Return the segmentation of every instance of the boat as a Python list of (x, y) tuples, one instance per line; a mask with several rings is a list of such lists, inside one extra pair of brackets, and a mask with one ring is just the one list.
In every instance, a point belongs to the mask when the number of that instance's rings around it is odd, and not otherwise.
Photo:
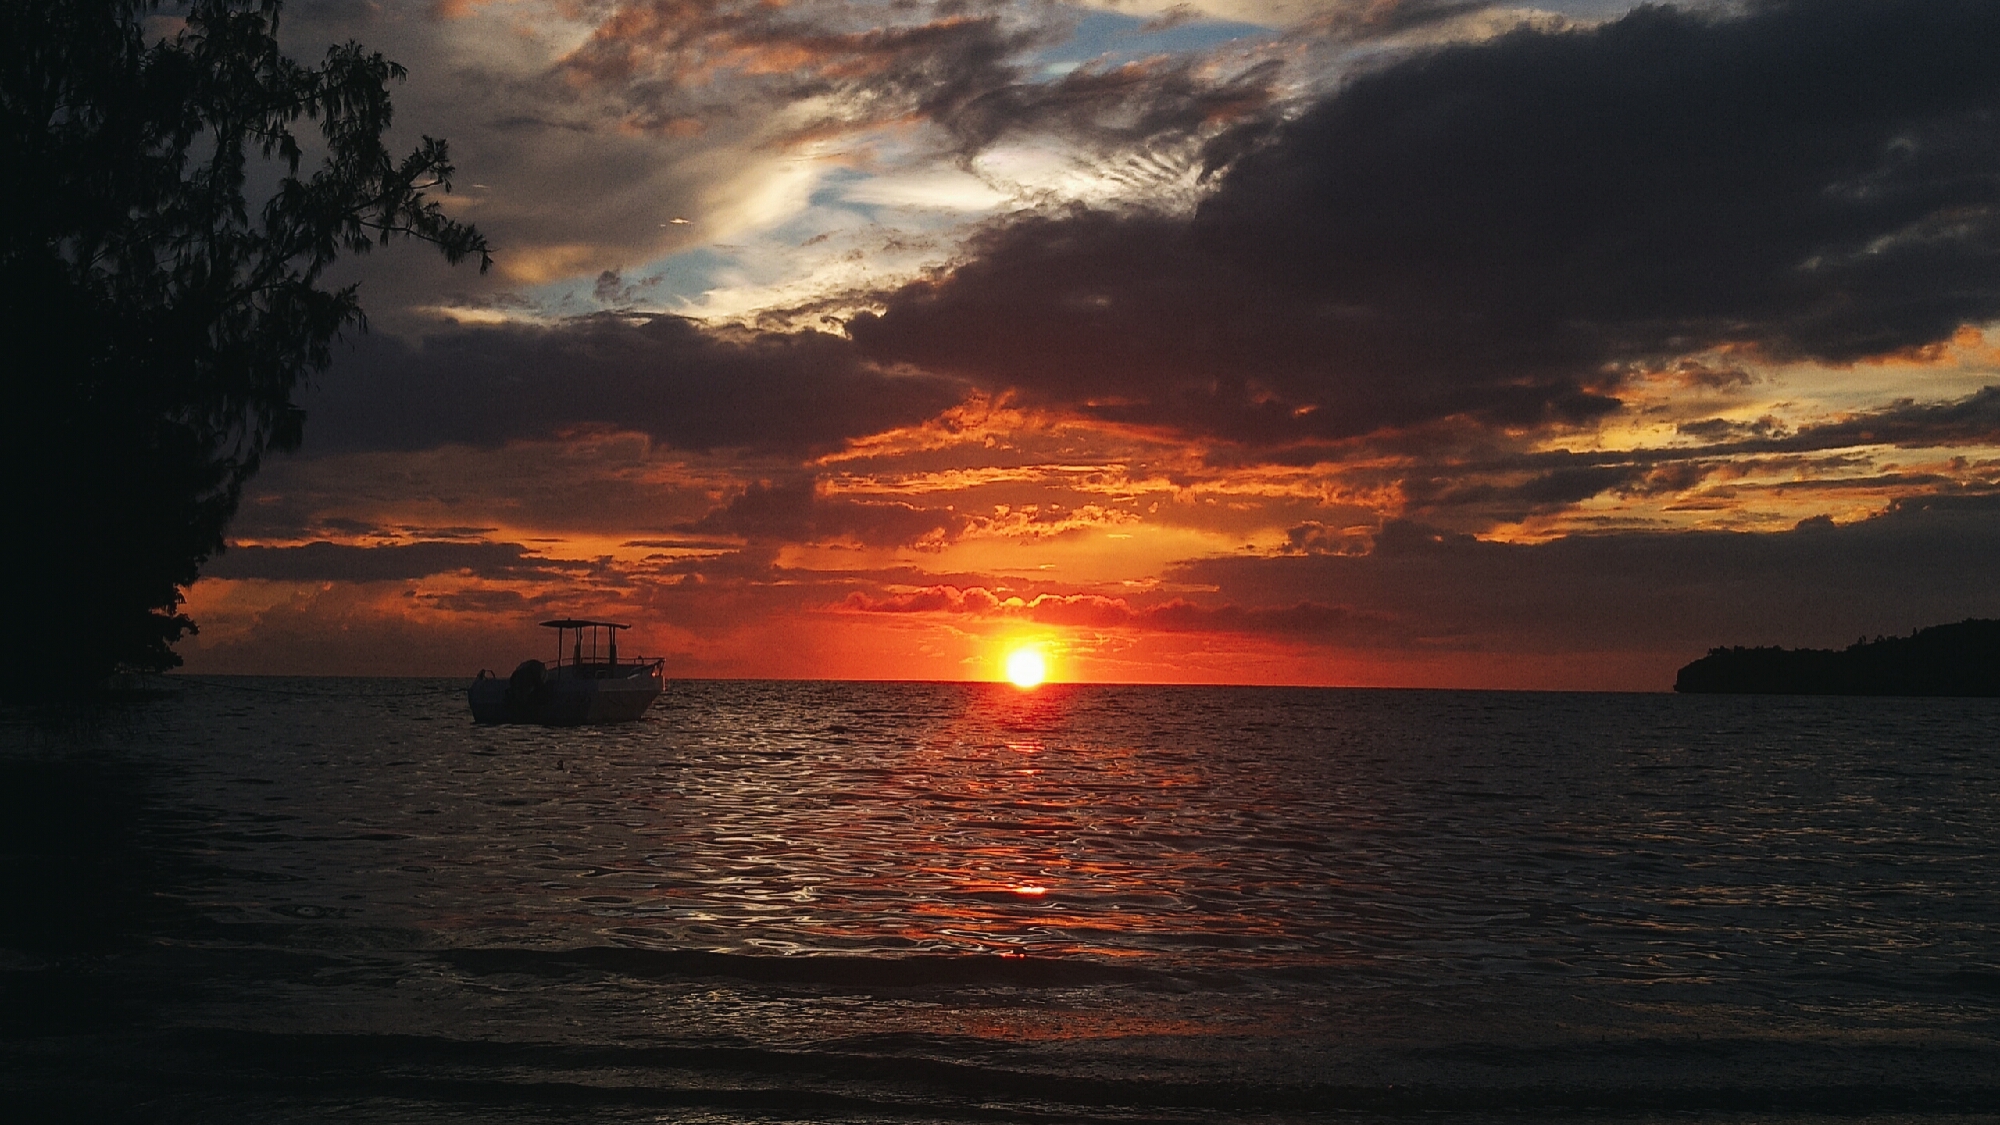
[(558, 632), (554, 664), (535, 659), (524, 660), (508, 678), (482, 668), (468, 692), (474, 720), (483, 723), (529, 723), (558, 726), (624, 722), (638, 720), (663, 690), (663, 658), (619, 658), (616, 633), (631, 627), (624, 623), (567, 618), (539, 623)]

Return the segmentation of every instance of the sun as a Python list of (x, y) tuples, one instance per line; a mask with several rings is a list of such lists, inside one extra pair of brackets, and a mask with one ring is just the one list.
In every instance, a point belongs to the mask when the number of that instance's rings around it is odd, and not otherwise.
[(1046, 677), (1046, 663), (1039, 649), (1032, 647), (1022, 647), (1011, 652), (1006, 659), (1006, 677), (1019, 688), (1036, 688)]

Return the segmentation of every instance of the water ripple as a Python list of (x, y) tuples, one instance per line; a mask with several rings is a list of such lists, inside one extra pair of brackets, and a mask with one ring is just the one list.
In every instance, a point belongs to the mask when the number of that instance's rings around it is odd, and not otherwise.
[[(742, 1050), (818, 1061), (867, 1056), (945, 1074), (1038, 1076), (1121, 1100), (1200, 1108), (1268, 1087), (1284, 1106), (1462, 1108), (1503, 1087), (1493, 1105), (1785, 1106), (1774, 1091), (1885, 1085), (1849, 1104), (1954, 1112), (2000, 1062), (2000, 708), (1991, 701), (1805, 700), (1238, 689), (685, 682), (640, 724), (563, 731), (473, 726), (459, 697), (398, 682), (268, 681), (251, 700), (202, 684), (133, 718), (117, 739), (153, 769), (140, 838), (147, 855), (176, 857), (135, 951), (117, 965), (130, 995), (207, 1034), (429, 1036), (428, 1042), (559, 1043), (561, 1051)], [(595, 1090), (624, 1079), (568, 1076)], [(555, 1082), (554, 1062), (524, 1074)]]

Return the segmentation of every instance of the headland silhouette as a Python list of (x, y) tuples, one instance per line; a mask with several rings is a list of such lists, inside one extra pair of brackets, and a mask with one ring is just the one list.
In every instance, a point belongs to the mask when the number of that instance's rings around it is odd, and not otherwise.
[(1719, 647), (1679, 670), (1674, 691), (1685, 693), (1789, 694), (1905, 696), (2000, 696), (2000, 620), (1971, 619), (1915, 630), (1910, 636), (1865, 638), (1843, 650)]

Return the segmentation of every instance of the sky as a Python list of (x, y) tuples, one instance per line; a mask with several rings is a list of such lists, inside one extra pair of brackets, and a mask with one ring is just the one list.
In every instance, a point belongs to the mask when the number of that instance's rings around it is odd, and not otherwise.
[(553, 652), (536, 621), (574, 614), (632, 623), (622, 650), (665, 657), (669, 677), (993, 680), (1016, 647), (1038, 646), (1054, 680), (1664, 691), (1676, 668), (1717, 645), (1821, 646), (2000, 612), (2000, 8), (1984, 0), (1805, 0), (1694, 6), (1408, 0), (990, 3), (973, 0), (290, 0), (281, 36), (296, 58), (354, 39), (404, 65), (394, 135), (447, 137), (458, 172), (444, 206), (496, 246), (492, 272), (448, 267), (422, 246), (393, 246), (342, 264), (369, 315), (307, 392), (304, 448), (268, 461), (186, 606), (202, 631), (180, 647), (190, 671), (463, 676)]

